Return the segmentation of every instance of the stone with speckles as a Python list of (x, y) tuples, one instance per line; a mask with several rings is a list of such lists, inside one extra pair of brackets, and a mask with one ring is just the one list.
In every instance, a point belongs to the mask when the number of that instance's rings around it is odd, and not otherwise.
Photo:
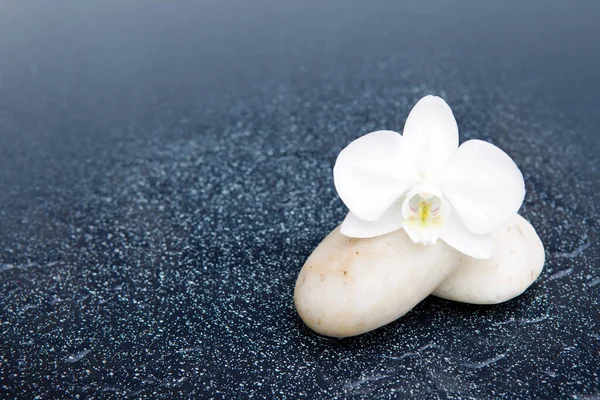
[[(464, 399), (591, 398), (600, 395), (600, 196), (598, 155), (600, 151), (600, 46), (599, 2), (521, 2), (375, 1), (182, 1), (109, 0), (96, 2), (58, 0), (46, 2), (0, 1), (0, 398), (83, 399), (265, 399)], [(442, 95), (452, 107), (463, 140), (477, 138), (495, 143), (513, 158), (524, 174), (527, 194), (521, 213), (536, 229), (546, 248), (546, 265), (539, 279), (521, 296), (496, 306), (476, 306), (428, 296), (403, 318), (366, 334), (341, 340), (323, 338), (304, 326), (294, 307), (293, 293), (298, 271), (317, 244), (342, 221), (347, 211), (334, 189), (331, 169), (340, 150), (355, 138), (378, 129), (400, 130), (413, 104), (426, 94)]]

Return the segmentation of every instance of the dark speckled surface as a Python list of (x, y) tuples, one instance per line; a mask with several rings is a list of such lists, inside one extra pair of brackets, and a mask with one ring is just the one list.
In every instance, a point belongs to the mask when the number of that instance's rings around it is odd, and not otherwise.
[[(133, 1), (32, 3), (8, 0), (0, 3), (0, 397), (6, 398), (352, 398), (597, 398), (600, 394), (600, 245), (599, 241), (600, 63), (600, 5), (596, 2), (446, 2), (239, 2)], [(410, 107), (428, 93), (444, 96), (455, 112), (463, 140), (476, 137), (493, 142), (508, 152), (524, 172), (528, 193), (521, 212), (537, 229), (547, 249), (547, 264), (541, 277), (524, 295), (500, 306), (480, 307), (428, 298), (402, 319), (361, 337), (343, 340), (321, 339), (302, 325), (292, 303), (296, 275), (313, 248), (345, 216), (345, 208), (334, 192), (331, 169), (337, 153), (352, 139), (379, 128), (400, 130)]]

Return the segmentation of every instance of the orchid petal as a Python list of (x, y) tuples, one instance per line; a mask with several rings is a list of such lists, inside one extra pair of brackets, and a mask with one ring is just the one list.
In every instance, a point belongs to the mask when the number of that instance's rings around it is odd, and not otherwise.
[(448, 220), (444, 231), (441, 235), (440, 238), (450, 246), (463, 253), (473, 258), (480, 259), (486, 259), (491, 257), (493, 248), (491, 239), (489, 234), (481, 235), (474, 234), (467, 229), (453, 209), (452, 212)]
[(340, 197), (353, 214), (363, 221), (374, 221), (379, 219), (385, 212), (403, 193), (407, 191), (416, 176), (408, 164), (404, 153), (402, 136), (392, 131), (375, 131), (355, 140), (340, 152), (334, 167), (334, 183)]
[(375, 221), (364, 221), (351, 212), (349, 212), (341, 226), (340, 231), (345, 236), (356, 238), (370, 238), (386, 234), (402, 228), (402, 207), (397, 203), (388, 208), (385, 214)]
[(405, 146), (408, 150), (417, 173), (424, 177), (437, 175), (454, 155), (458, 147), (458, 129), (456, 121), (450, 107), (442, 98), (434, 96), (425, 96), (412, 109), (405, 123), (403, 134)]
[(524, 199), (525, 189), (523, 177), (519, 169), (510, 157), (499, 148), (489, 143), (478, 140), (470, 140), (461, 145), (455, 157), (450, 163), (440, 180), (440, 184), (445, 196), (450, 202), (467, 229), (476, 234), (488, 233), (517, 213)]

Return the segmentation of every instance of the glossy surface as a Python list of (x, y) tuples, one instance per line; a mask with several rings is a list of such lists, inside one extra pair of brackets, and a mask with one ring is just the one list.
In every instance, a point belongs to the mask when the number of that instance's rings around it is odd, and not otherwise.
[[(590, 1), (529, 3), (485, 2), (340, 2), (176, 2), (53, 2), (53, 7), (8, 0), (0, 5), (0, 397), (87, 398), (240, 398), (240, 393), (261, 398), (579, 398), (600, 394), (600, 274), (598, 156), (600, 152), (599, 3)], [(353, 139), (376, 129), (400, 130), (411, 106), (427, 93), (442, 95), (455, 112), (462, 140), (477, 138), (493, 142), (508, 153), (524, 173), (527, 193), (521, 213), (534, 225), (546, 247), (547, 264), (539, 280), (522, 296), (498, 306), (471, 306), (430, 297), (399, 321), (369, 334), (346, 340), (324, 340), (305, 328), (293, 305), (294, 282), (304, 261), (324, 236), (340, 223), (347, 212), (333, 188), (332, 167), (338, 152)]]

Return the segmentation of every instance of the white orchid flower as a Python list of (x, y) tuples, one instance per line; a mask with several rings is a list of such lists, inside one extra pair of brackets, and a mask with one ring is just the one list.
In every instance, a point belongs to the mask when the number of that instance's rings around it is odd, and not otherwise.
[(457, 123), (449, 106), (441, 97), (426, 96), (415, 105), (405, 123), (403, 135), (392, 131), (377, 131), (358, 138), (340, 152), (334, 168), (334, 182), (340, 197), (350, 210), (341, 227), (341, 233), (346, 236), (358, 238), (376, 237), (403, 228), (414, 243), (434, 244), (439, 238), (462, 253), (475, 258), (490, 258), (492, 253), (490, 232), (516, 214), (522, 203), (525, 193), (523, 176), (511, 158), (495, 145), (478, 140), (470, 140), (459, 146)]

